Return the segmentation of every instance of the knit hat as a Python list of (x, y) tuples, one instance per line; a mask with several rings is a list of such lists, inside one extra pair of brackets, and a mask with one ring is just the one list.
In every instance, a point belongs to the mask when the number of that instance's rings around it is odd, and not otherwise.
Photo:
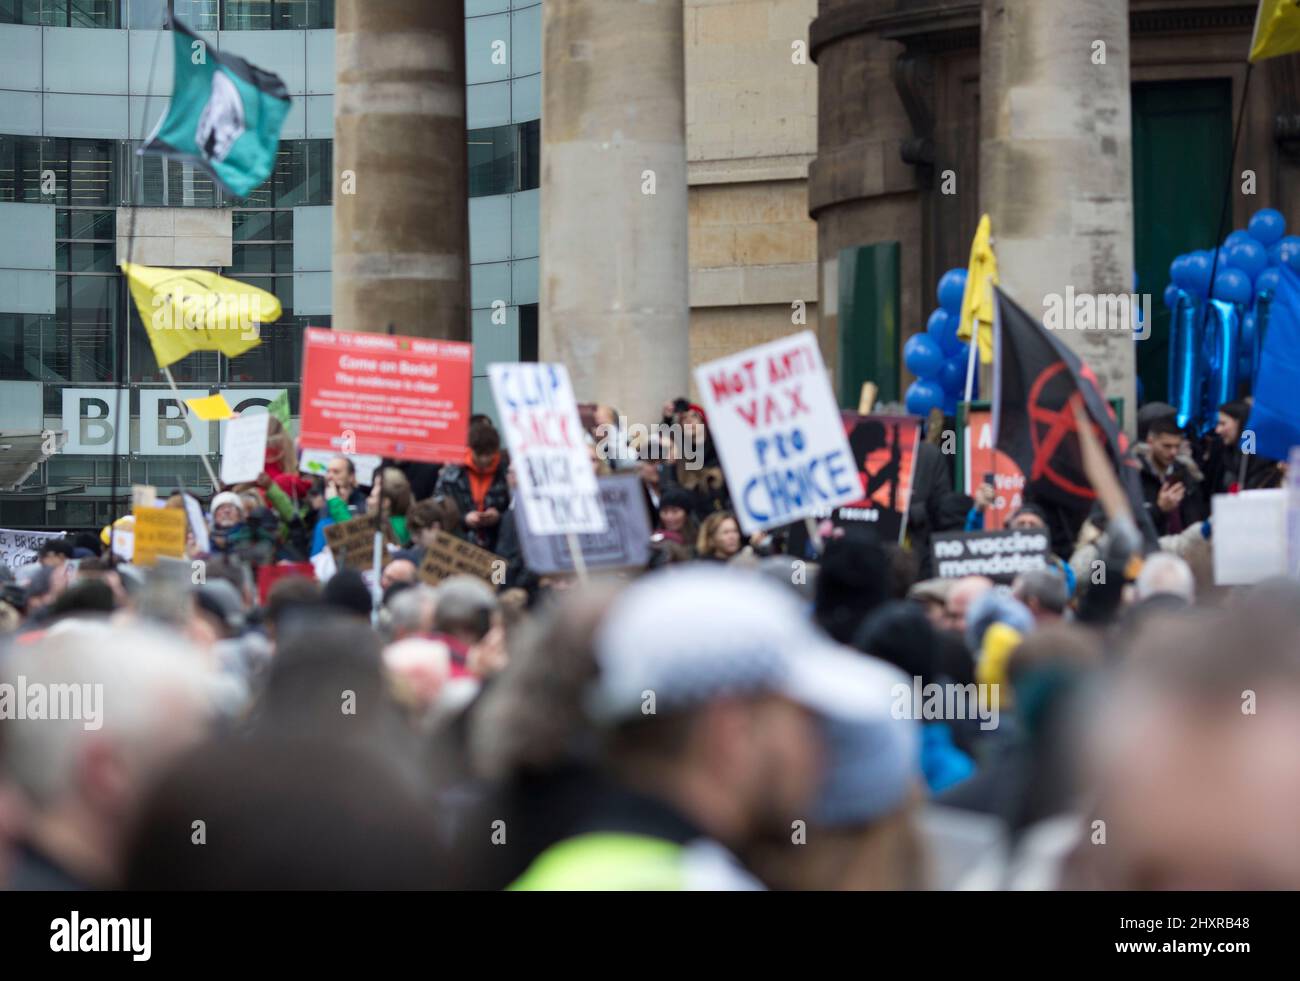
[(210, 512), (214, 514), (222, 505), (231, 504), (235, 506), (243, 513), (244, 509), (243, 502), (240, 497), (236, 493), (229, 491), (224, 491), (214, 496), (211, 502), (210, 508)]
[(690, 493), (680, 486), (670, 486), (661, 493), (659, 504), (659, 510), (670, 507), (680, 508), (688, 512), (692, 510), (694, 502)]

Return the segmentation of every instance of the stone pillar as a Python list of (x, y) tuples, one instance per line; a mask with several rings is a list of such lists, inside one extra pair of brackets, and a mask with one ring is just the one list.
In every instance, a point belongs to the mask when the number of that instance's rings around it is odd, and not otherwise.
[(543, 12), (543, 73), (539, 341), (541, 360), (566, 363), (579, 400), (612, 405), (634, 422), (658, 422), (663, 401), (687, 393), (689, 385), (688, 209), (685, 139), (683, 0), (547, 0)]
[(338, 330), (388, 333), (467, 341), (470, 332), (463, 4), (421, 0), (342, 0), (337, 4), (333, 238), (333, 326)]
[[(1134, 263), (1131, 146), (1129, 7), (1127, 0), (984, 0), (982, 9), (980, 198), (982, 209), (990, 213), (1002, 287), (1029, 313), (1043, 317), (1052, 303), (1083, 295), (1126, 295), (1132, 292)], [(1135, 352), (1131, 324), (1104, 303), (1095, 304), (1101, 314), (1091, 330), (1062, 329), (1058, 336), (1090, 365), (1102, 383), (1105, 396), (1125, 399), (1124, 418), (1130, 433), (1135, 423)], [(1066, 308), (1065, 324), (1076, 327), (1080, 321)]]

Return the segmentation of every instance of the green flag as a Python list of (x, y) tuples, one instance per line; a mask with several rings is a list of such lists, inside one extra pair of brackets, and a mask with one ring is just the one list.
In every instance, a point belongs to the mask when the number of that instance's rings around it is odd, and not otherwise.
[(292, 433), (289, 397), (287, 390), (282, 390), (268, 406), (267, 410), (269, 414), (280, 421), (286, 432)]
[(140, 153), (153, 153), (202, 166), (230, 194), (243, 198), (267, 179), (273, 170), (281, 126), (290, 108), (290, 97), (282, 79), (233, 55), (212, 50), (206, 41), (173, 18), (171, 22), (175, 55), (173, 92), (167, 112)]

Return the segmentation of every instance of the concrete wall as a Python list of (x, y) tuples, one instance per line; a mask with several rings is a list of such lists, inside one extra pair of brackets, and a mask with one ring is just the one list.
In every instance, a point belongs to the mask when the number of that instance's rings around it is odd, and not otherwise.
[(228, 267), (233, 263), (232, 209), (144, 207), (138, 208), (120, 207), (116, 213), (116, 259), (118, 263), (129, 262), (168, 267)]
[(817, 10), (816, 0), (687, 0), (685, 8), (691, 329), (691, 361), (693, 365), (806, 328), (792, 322), (792, 304), (802, 301), (807, 328), (817, 328), (816, 225), (808, 215), (806, 170), (817, 149), (817, 68), (806, 55), (808, 27)]

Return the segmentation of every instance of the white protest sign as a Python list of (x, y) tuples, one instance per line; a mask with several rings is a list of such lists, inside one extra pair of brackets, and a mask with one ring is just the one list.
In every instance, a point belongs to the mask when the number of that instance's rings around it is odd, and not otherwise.
[(199, 554), (207, 554), (210, 550), (210, 541), (207, 527), (202, 508), (197, 499), (188, 494), (183, 494), (184, 504), (190, 531), (195, 540), (195, 551)]
[(600, 533), (607, 527), (597, 484), (567, 369), (561, 364), (516, 364), (490, 364), (489, 377), (517, 478), (516, 494), (525, 510), (529, 527), (537, 534)]
[(740, 523), (746, 534), (778, 527), (860, 499), (863, 490), (814, 333), (807, 331), (696, 367), (695, 378)]
[(1214, 578), (1217, 585), (1249, 584), (1274, 576), (1285, 575), (1287, 571), (1287, 532), (1286, 491), (1281, 488), (1217, 495), (1212, 498), (1212, 531)]
[(270, 416), (265, 413), (242, 415), (228, 422), (223, 443), (220, 479), (224, 484), (234, 484), (256, 480), (265, 468), (265, 456)]
[(37, 552), (47, 541), (64, 537), (66, 532), (34, 532), (6, 529), (0, 529), (0, 565), (12, 570), (37, 562)]

